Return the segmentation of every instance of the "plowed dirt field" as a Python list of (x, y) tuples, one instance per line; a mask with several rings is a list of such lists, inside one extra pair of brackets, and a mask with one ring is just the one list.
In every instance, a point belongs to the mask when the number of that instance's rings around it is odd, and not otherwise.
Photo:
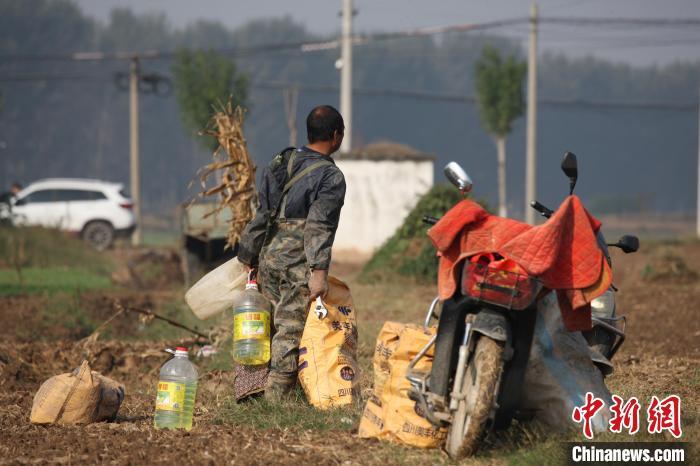
[[(158, 431), (152, 427), (154, 392), (159, 367), (168, 357), (161, 349), (184, 342), (193, 347), (193, 339), (182, 332), (157, 334), (154, 340), (144, 328), (153, 324), (133, 315), (119, 315), (90, 339), (76, 322), (64, 326), (62, 318), (50, 319), (46, 315), (56, 298), (52, 295), (28, 295), (0, 296), (0, 464), (9, 464), (367, 464), (423, 464), (450, 463), (443, 453), (387, 444), (356, 438), (360, 408), (350, 410), (328, 429), (307, 428), (308, 424), (287, 419), (273, 426), (240, 424), (231, 408), (231, 376), (224, 361), (197, 360), (203, 372), (195, 414), (195, 427), (189, 432)], [(682, 396), (684, 441), (700, 441), (700, 279), (700, 242), (643, 244), (641, 252), (631, 255), (614, 252), (618, 310), (628, 317), (627, 340), (615, 359), (615, 373), (607, 379), (613, 392), (642, 399), (674, 393)], [(40, 384), (51, 375), (71, 371), (86, 357), (94, 369), (125, 384), (128, 393), (116, 422), (79, 426), (34, 426), (28, 422), (33, 397)], [(339, 263), (331, 272), (349, 281), (358, 311), (361, 365), (367, 369), (362, 377), (365, 391), (371, 387), (370, 359), (376, 333), (385, 319), (419, 323), (434, 292), (433, 287), (405, 284), (360, 284), (355, 279), (359, 266)], [(508, 432), (490, 437), (482, 452), (466, 464), (546, 464), (552, 440), (547, 435), (530, 432), (526, 426), (515, 426)], [(138, 308), (156, 308), (182, 299), (182, 289), (131, 289), (123, 287), (83, 293), (74, 307), (94, 321), (105, 321), (115, 313), (114, 299)], [(206, 332), (213, 323), (201, 322), (198, 329)], [(281, 403), (277, 410), (293, 412), (293, 407)]]

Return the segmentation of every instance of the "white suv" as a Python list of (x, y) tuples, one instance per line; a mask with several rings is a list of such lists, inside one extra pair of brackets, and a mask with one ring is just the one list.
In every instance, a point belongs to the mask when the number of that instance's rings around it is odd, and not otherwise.
[(36, 225), (79, 233), (86, 242), (97, 249), (102, 250), (110, 246), (116, 236), (130, 236), (136, 226), (132, 210), (134, 202), (124, 193), (122, 184), (88, 179), (65, 179), (55, 178), (42, 180), (32, 183), (17, 194), (11, 202), (11, 214), (13, 225)]

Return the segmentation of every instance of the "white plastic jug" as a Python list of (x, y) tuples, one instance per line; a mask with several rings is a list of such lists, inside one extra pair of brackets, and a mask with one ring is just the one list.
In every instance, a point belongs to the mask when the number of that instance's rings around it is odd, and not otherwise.
[(245, 289), (233, 303), (233, 358), (237, 363), (245, 365), (257, 365), (266, 364), (270, 361), (271, 327), (271, 304), (261, 293), (255, 280), (250, 277)]
[(196, 396), (198, 373), (196, 366), (189, 361), (187, 348), (178, 347), (174, 353), (174, 357), (169, 360), (161, 367), (157, 389), (156, 409), (154, 419), (154, 427), (159, 428), (175, 429), (182, 428), (190, 430), (192, 426), (193, 412)]
[(219, 314), (230, 308), (239, 294), (243, 292), (247, 279), (247, 274), (243, 265), (237, 259), (233, 258), (208, 273), (190, 288), (185, 295), (185, 300), (192, 311), (200, 319), (206, 319)]

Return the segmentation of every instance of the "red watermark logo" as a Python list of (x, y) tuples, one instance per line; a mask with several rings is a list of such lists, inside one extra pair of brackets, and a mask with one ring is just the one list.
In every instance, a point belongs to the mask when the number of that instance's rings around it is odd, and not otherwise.
[[(676, 395), (671, 395), (661, 400), (656, 396), (652, 396), (646, 411), (647, 417), (647, 431), (651, 434), (657, 434), (667, 431), (677, 438), (682, 437), (681, 418), (681, 398)], [(609, 430), (614, 433), (622, 433), (624, 429), (630, 435), (636, 434), (640, 428), (640, 419), (641, 404), (635, 396), (626, 400), (616, 395), (612, 395), (613, 403), (610, 407), (611, 417), (608, 423)], [(588, 392), (585, 397), (584, 405), (575, 407), (572, 413), (572, 419), (575, 423), (582, 424), (583, 435), (588, 439), (592, 439), (594, 435), (592, 421), (593, 417), (605, 406), (605, 401)]]
[(609, 422), (609, 428), (612, 433), (621, 433), (625, 428), (631, 436), (635, 434), (639, 431), (639, 414), (641, 406), (637, 398), (633, 396), (625, 402), (622, 398), (616, 395), (612, 395), (613, 403), (610, 408), (612, 416)]
[(679, 396), (673, 395), (660, 400), (655, 396), (652, 396), (650, 404), (647, 410), (648, 433), (660, 433), (667, 429), (675, 438), (680, 438), (682, 434), (681, 423), (681, 401)]
[(575, 407), (572, 413), (572, 418), (575, 423), (583, 423), (583, 433), (586, 438), (591, 439), (593, 438), (593, 432), (591, 422), (592, 418), (598, 413), (598, 411), (604, 407), (604, 400), (594, 397), (593, 393), (587, 392), (585, 399), (585, 404), (580, 407)]

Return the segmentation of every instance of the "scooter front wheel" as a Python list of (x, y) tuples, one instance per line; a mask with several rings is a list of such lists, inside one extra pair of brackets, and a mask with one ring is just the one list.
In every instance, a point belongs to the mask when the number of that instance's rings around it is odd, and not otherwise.
[(486, 432), (487, 424), (497, 396), (496, 392), (503, 367), (502, 355), (503, 351), (503, 344), (483, 335), (479, 335), (473, 352), (467, 364), (460, 392), (461, 398), (458, 403), (458, 407), (453, 416), (452, 422), (447, 434), (445, 449), (451, 458), (458, 460), (475, 454)]

